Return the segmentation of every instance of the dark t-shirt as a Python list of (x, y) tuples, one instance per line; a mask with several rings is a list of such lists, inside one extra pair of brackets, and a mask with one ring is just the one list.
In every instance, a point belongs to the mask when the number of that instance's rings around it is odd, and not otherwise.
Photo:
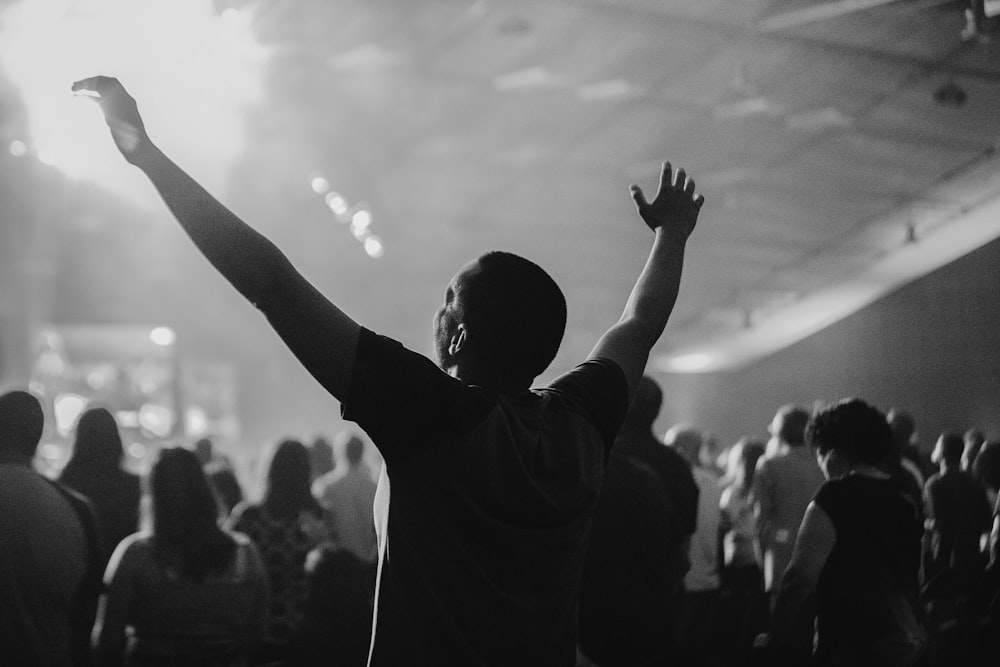
[(650, 433), (647, 437), (622, 439), (616, 447), (616, 451), (631, 457), (651, 467), (660, 478), (674, 508), (681, 529), (686, 536), (690, 537), (696, 530), (698, 506), (700, 492), (693, 475), (690, 464), (678, 453), (658, 440)]
[(364, 427), (386, 460), (375, 501), (375, 521), (379, 538), (380, 562), (372, 665), (573, 665), (575, 660), (576, 602), (590, 524), (608, 452), (627, 411), (628, 395), (624, 374), (612, 361), (589, 360), (543, 389), (516, 395), (494, 394), (446, 375), (426, 358), (408, 350), (395, 341), (362, 330), (344, 416)]
[(850, 475), (824, 483), (813, 501), (830, 517), (836, 532), (835, 544), (821, 574), (817, 589), (817, 652), (834, 649), (842, 654), (847, 646), (853, 646), (859, 655), (870, 655), (866, 647), (883, 646), (887, 643), (905, 643), (919, 632), (915, 615), (922, 530), (915, 508), (898, 490), (893, 481), (858, 475)]

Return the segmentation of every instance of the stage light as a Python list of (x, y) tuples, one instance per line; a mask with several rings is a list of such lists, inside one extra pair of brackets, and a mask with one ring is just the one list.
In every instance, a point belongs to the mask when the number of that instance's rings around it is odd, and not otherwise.
[(0, 61), (24, 103), (31, 129), (30, 145), (41, 160), (69, 174), (80, 177), (146, 206), (159, 206), (158, 198), (143, 177), (121, 159), (111, 142), (99, 108), (92, 100), (74, 100), (69, 90), (72, 81), (102, 73), (119, 77), (138, 101), (148, 127), (176, 153), (175, 157), (200, 175), (209, 190), (224, 187), (230, 162), (240, 154), (245, 140), (242, 110), (262, 96), (264, 49), (256, 43), (251, 24), (252, 13), (246, 11), (220, 19), (211, 0), (143, 0), (90, 0), (81, 3), (64, 0), (23, 0), (0, 9)]
[(163, 346), (171, 346), (176, 340), (176, 335), (174, 331), (167, 327), (156, 327), (150, 331), (149, 338), (155, 344)]
[(330, 185), (327, 179), (321, 176), (314, 176), (311, 180), (311, 188), (316, 193), (322, 195), (328, 192)]
[(174, 419), (173, 411), (166, 407), (150, 403), (143, 404), (139, 411), (139, 424), (142, 429), (157, 437), (166, 437), (170, 432), (172, 428)]
[(133, 442), (127, 448), (130, 456), (137, 459), (144, 459), (148, 451), (146, 445), (140, 442)]
[(336, 192), (328, 192), (325, 197), (325, 201), (331, 212), (338, 217), (346, 214), (349, 207), (348, 203), (343, 196)]
[(380, 238), (372, 235), (367, 237), (364, 241), (364, 247), (365, 251), (371, 258), (376, 259), (382, 257), (384, 253), (384, 247)]
[(47, 443), (40, 446), (38, 451), (41, 457), (49, 461), (52, 461), (61, 458), (63, 449), (59, 444)]
[(696, 372), (705, 369), (713, 363), (714, 359), (713, 355), (706, 353), (692, 353), (674, 357), (667, 362), (671, 369), (677, 372)]
[(372, 221), (372, 216), (371, 212), (364, 208), (360, 208), (354, 212), (351, 219), (352, 230), (354, 228), (367, 229), (370, 225)]
[(8, 149), (10, 154), (15, 157), (23, 157), (27, 152), (27, 145), (23, 141), (19, 140), (13, 140), (10, 144)]
[(64, 393), (56, 396), (53, 402), (53, 407), (55, 418), (57, 431), (64, 436), (69, 435), (75, 426), (77, 421), (87, 406), (87, 400), (82, 396), (71, 393)]

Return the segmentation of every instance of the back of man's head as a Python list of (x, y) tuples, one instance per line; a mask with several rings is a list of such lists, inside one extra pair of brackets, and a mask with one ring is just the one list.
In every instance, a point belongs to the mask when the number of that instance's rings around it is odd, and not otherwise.
[(811, 415), (804, 408), (794, 405), (785, 405), (778, 409), (772, 423), (772, 435), (782, 442), (792, 447), (798, 447), (805, 444), (805, 431)]
[(887, 415), (887, 419), (893, 434), (893, 438), (895, 446), (901, 449), (910, 444), (916, 428), (915, 420), (912, 415), (905, 411), (897, 408), (891, 408)]
[(476, 270), (466, 275), (459, 288), (462, 307), (461, 318), (469, 330), (470, 344), (480, 364), (498, 378), (527, 386), (549, 366), (558, 351), (566, 326), (566, 301), (558, 285), (542, 268), (530, 261), (512, 253), (493, 251), (478, 258)]
[(0, 451), (6, 451), (32, 459), (42, 435), (44, 423), (44, 415), (38, 399), (28, 392), (17, 390), (0, 395)]
[(360, 464), (364, 454), (365, 448), (363, 440), (356, 435), (351, 434), (347, 439), (344, 445), (344, 455), (349, 467), (353, 468)]
[(965, 447), (963, 436), (955, 432), (947, 432), (942, 433), (938, 441), (934, 458), (942, 460), (950, 466), (956, 467), (960, 465)]
[(678, 424), (671, 427), (664, 436), (664, 444), (673, 448), (680, 454), (694, 467), (700, 467), (699, 455), (703, 445), (703, 436), (701, 431), (687, 424)]

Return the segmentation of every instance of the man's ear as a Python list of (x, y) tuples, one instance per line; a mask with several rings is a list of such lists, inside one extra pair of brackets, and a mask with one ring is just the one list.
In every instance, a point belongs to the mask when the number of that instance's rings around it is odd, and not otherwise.
[(453, 356), (460, 352), (465, 346), (467, 339), (467, 331), (465, 325), (461, 323), (457, 325), (456, 332), (451, 338), (448, 350), (449, 354)]

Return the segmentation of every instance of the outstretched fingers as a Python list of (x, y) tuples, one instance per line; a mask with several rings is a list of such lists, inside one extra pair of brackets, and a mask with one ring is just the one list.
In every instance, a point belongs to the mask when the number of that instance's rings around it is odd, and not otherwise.
[(641, 210), (648, 206), (648, 202), (646, 200), (643, 192), (639, 186), (633, 183), (630, 187), (630, 194), (637, 207)]

